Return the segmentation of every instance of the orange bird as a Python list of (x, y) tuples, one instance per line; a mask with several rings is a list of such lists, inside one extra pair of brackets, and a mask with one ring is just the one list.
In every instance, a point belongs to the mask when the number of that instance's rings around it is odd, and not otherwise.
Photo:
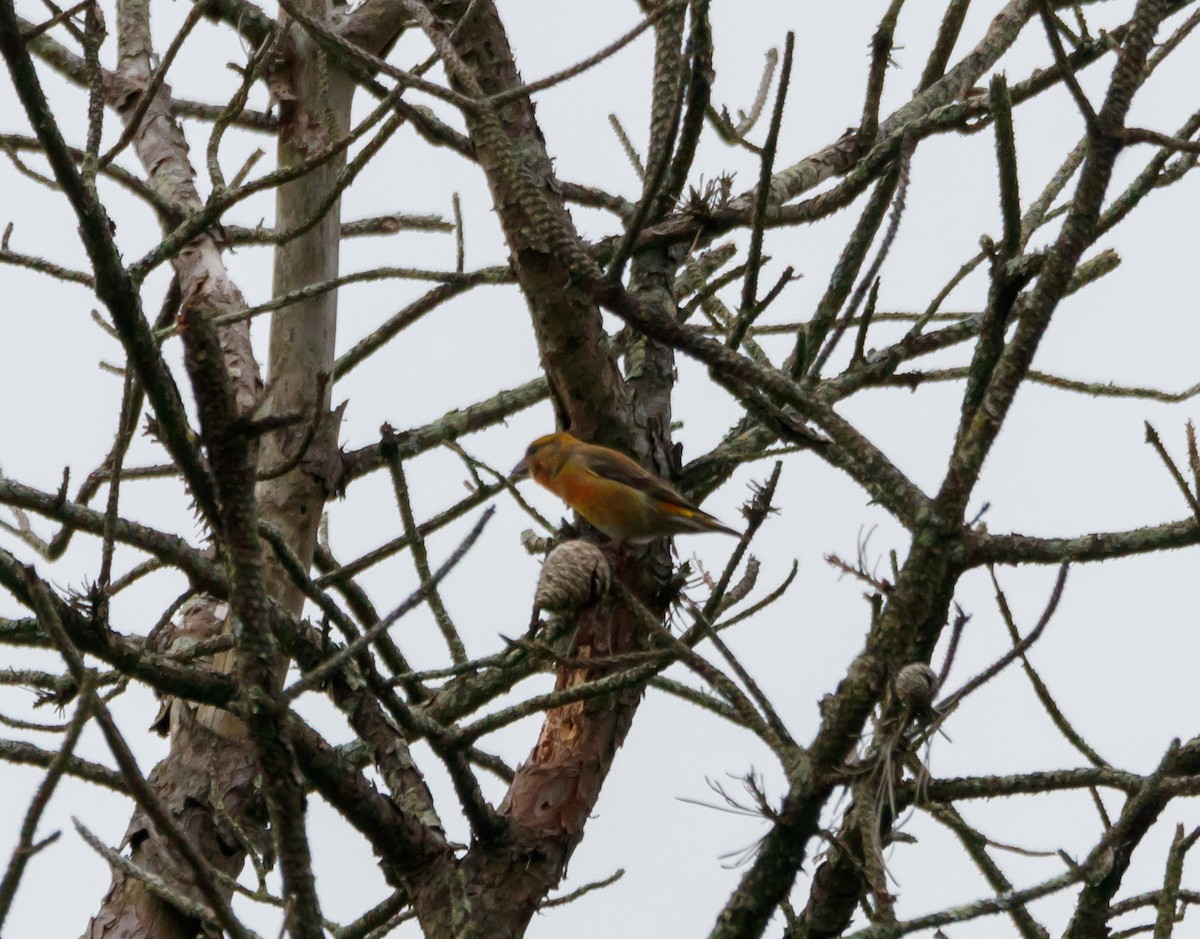
[(700, 509), (669, 485), (644, 469), (629, 457), (613, 449), (585, 443), (564, 431), (539, 438), (529, 445), (524, 457), (512, 472), (515, 479), (529, 476), (558, 496), (601, 532), (616, 541), (642, 543), (676, 534), (715, 531), (741, 537), (739, 533)]

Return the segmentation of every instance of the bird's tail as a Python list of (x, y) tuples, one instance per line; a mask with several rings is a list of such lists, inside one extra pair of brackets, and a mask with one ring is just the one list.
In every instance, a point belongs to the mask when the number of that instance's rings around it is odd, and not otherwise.
[(742, 533), (722, 523), (714, 517), (698, 509), (679, 509), (671, 513), (672, 526), (675, 534), (709, 532), (720, 532), (740, 538)]

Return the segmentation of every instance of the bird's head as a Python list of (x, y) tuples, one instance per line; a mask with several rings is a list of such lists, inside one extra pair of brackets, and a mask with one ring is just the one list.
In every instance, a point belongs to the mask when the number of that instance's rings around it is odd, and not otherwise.
[(563, 431), (538, 438), (529, 445), (523, 458), (512, 470), (511, 477), (514, 481), (528, 477), (540, 482), (557, 474), (569, 456), (571, 447), (580, 441)]

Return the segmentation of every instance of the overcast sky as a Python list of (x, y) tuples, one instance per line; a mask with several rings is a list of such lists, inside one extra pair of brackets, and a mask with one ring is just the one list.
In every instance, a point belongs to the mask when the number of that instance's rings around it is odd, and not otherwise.
[[(530, 937), (703, 936), (743, 871), (736, 862), (765, 830), (763, 821), (693, 804), (717, 801), (706, 779), (738, 791), (737, 777), (756, 769), (775, 800), (784, 790), (772, 756), (745, 733), (653, 691), (639, 712), (562, 889), (626, 870), (617, 885), (534, 919)], [(1073, 569), (1059, 613), (1030, 656), (1076, 728), (1116, 767), (1148, 772), (1173, 738), (1197, 732), (1195, 550)], [(798, 560), (800, 577), (782, 601), (730, 634), (730, 641), (802, 743), (818, 725), (817, 700), (832, 690), (865, 637), (869, 612), (860, 587), (823, 562), (829, 552), (853, 560), (861, 540), (885, 572), (889, 550), (906, 553), (906, 534), (854, 484), (807, 454), (787, 459), (773, 515), (752, 551), (763, 562), (758, 595), (772, 589)], [(1143, 436), (1150, 419), (1178, 458), (1193, 405), (1089, 399), (1033, 385), (1022, 390), (976, 491), (989, 530), (1055, 535), (1128, 528), (1186, 517), (1187, 508)], [(1, 266), (3, 332), (0, 355), (0, 468), (17, 480), (52, 492), (70, 465), (74, 489), (109, 448), (122, 383), (97, 363), (121, 361), (119, 347), (90, 320), (91, 293), (22, 269)], [(1063, 304), (1039, 351), (1035, 367), (1069, 377), (1180, 390), (1196, 382), (1200, 323), (1195, 304), (1197, 182), (1191, 178), (1152, 198), (1100, 244), (1121, 253), (1120, 269)], [(528, 315), (515, 288), (476, 288), (416, 325), (335, 388), (334, 401), (349, 400), (341, 438), (348, 449), (374, 441), (384, 420), (403, 430), (536, 376), (538, 365)], [(870, 36), (886, 4), (875, 0), (836, 4), (715, 0), (716, 103), (747, 109), (758, 85), (765, 52), (796, 30), (796, 62), (779, 147), (781, 167), (823, 147), (859, 121)], [(900, 235), (881, 275), (880, 310), (920, 310), (999, 223), (991, 133), (930, 139), (917, 151)], [(597, 69), (540, 95), (537, 113), (559, 176), (636, 197), (641, 185), (607, 122), (614, 112), (644, 152), (653, 43), (647, 34)], [(62, 783), (41, 830), (63, 829), (63, 839), (33, 861), (7, 925), (10, 936), (77, 936), (108, 885), (108, 870), (71, 829), (71, 815), (114, 845), (128, 824), (129, 804), (69, 780)], [(445, 149), (433, 149), (404, 128), (342, 199), (345, 220), (391, 211), (450, 215), (453, 192), (463, 199), (467, 269), (505, 262), (506, 253), (481, 172)], [(932, 746), (931, 766), (938, 776), (1079, 766), (1015, 668), (967, 701)], [(529, 519), (504, 500), (481, 543), (450, 580), (445, 597), (472, 655), (485, 654), (525, 627), (539, 564), (517, 542)], [(940, 482), (956, 423), (961, 388), (942, 385), (859, 395), (839, 409), (924, 488)], [(531, 81), (585, 57), (638, 22), (637, 4), (500, 0), (523, 76)], [(914, 816), (903, 827), (919, 841), (889, 851), (902, 919), (990, 893), (948, 832)], [(1098, 815), (1084, 794), (965, 806), (964, 815), (996, 840), (1083, 856), (1099, 835)], [(327, 917), (346, 922), (386, 894), (369, 848), (314, 796), (310, 816), (318, 883)], [(810, 317), (860, 206), (816, 226), (769, 233), (764, 284), (789, 265), (802, 275), (769, 310), (770, 323)], [(66, 200), (0, 163), (0, 225), (15, 222), (11, 248), (83, 270), (87, 265)], [(1016, 111), (1020, 182), (1027, 203), (1078, 139), (1083, 126), (1066, 92), (1057, 89)], [(328, 512), (334, 553), (348, 560), (402, 532), (387, 480), (377, 475), (356, 483)], [(169, 79), (178, 95), (223, 103), (234, 90), (244, 53), (231, 31), (202, 22), (180, 56)], [(686, 461), (710, 449), (738, 416), (738, 407), (694, 363), (682, 361), (674, 409)], [(1137, 98), (1131, 122), (1171, 133), (1196, 106), (1199, 40), (1191, 38)], [(955, 599), (972, 615), (950, 685), (960, 684), (1010, 645), (984, 572), (965, 576)], [(454, 237), (416, 233), (346, 242), (341, 261), (346, 272), (384, 265), (454, 269)], [(901, 12), (883, 113), (910, 97), (936, 30), (941, 3), (911, 2)], [(425, 288), (394, 279), (344, 288), (340, 300), (339, 349), (343, 351)], [(143, 482), (123, 487), (122, 514), (198, 539), (186, 500), (173, 482)], [(552, 429), (552, 410), (544, 404), (463, 442), (470, 452), (501, 468), (513, 465), (530, 439)], [(416, 459), (409, 476), (418, 518), (433, 514), (465, 495), (462, 463), (441, 451)], [(113, 625), (140, 634), (184, 587), (181, 578), (164, 573), (115, 603)], [(1, 532), (0, 540), (65, 591), (96, 575), (98, 543), (82, 537), (52, 566)], [(147, 691), (131, 688), (113, 706), (146, 771), (166, 752), (166, 742), (143, 733), (156, 709)], [(159, 239), (151, 212), (102, 183), (126, 259), (138, 257)], [(8, 854), (39, 772), (0, 765), (0, 858)], [(1158, 885), (1174, 821), (1190, 808), (1175, 803), (1139, 849), (1124, 894)], [(1031, 629), (1048, 595), (1054, 570), (1000, 571), (1022, 630)], [(396, 637), (418, 667), (444, 664), (444, 653), (427, 609), (402, 621)], [(270, 255), (245, 247), (228, 256), (230, 273), (252, 305), (270, 298)], [(692, 177), (736, 173), (735, 191), (752, 187), (757, 169), (750, 155), (705, 141)], [(362, 577), (380, 607), (393, 605), (417, 584), (409, 557), (402, 554)], [(68, 140), (82, 143), (85, 96), (41, 71)], [(1001, 63), (1014, 81), (1050, 60), (1042, 30), (1031, 27)], [(751, 482), (767, 476), (768, 463), (743, 469), (705, 507), (733, 523)], [(525, 757), (538, 731), (533, 718), (506, 729), (488, 744), (514, 764)], [(719, 572), (731, 543), (715, 535), (678, 540), (679, 553)], [(1061, 860), (998, 856), (1018, 887), (1059, 874)], [(436, 760), (419, 747), (453, 838), (468, 839)], [(955, 58), (978, 42), (1001, 3), (973, 3)], [(189, 4), (154, 3), (156, 47), (164, 50)], [(29, 132), (6, 75), (0, 82), (0, 132)], [(979, 273), (948, 298), (945, 310), (978, 310), (987, 286)], [(28, 709), (29, 693), (0, 688), (2, 713), (48, 722), (60, 716)], [(222, 150), (227, 176), (264, 139), (231, 132)], [(339, 743), (349, 733), (315, 696), (300, 709)], [(1032, 912), (1054, 931), (1070, 914), (1069, 896), (1034, 903)], [(267, 196), (242, 202), (225, 222), (271, 222)], [(473, 515), (429, 540), (434, 564), (455, 547)], [(575, 209), (575, 220), (588, 238), (613, 232), (612, 217)], [(1143, 146), (1121, 156), (1114, 187), (1130, 180), (1153, 151)], [(1113, 63), (1110, 57), (1083, 74), (1082, 86), (1098, 101)], [(1133, 2), (1096, 4), (1094, 28), (1124, 21)], [(1006, 919), (953, 928), (958, 937), (1009, 935)], [(409, 66), (429, 51), (414, 35), (400, 42), (391, 60)], [(239, 902), (248, 924), (272, 935), (275, 912)], [(554, 497), (527, 484), (525, 495), (552, 520), (564, 515)], [(163, 453), (139, 437), (128, 464), (158, 463)], [(145, 307), (156, 310), (167, 276), (160, 270), (146, 284)], [(209, 127), (188, 125), (194, 159), (202, 163)], [(112, 764), (102, 741), (89, 732), (80, 754)], [(52, 658), (13, 653), (13, 664), (53, 667)], [(543, 675), (517, 689), (524, 696), (550, 687)], [(45, 15), (35, 1), (17, 4), (28, 19)], [(764, 343), (781, 360), (790, 336)], [(265, 352), (266, 320), (256, 321), (255, 344)], [(141, 558), (119, 551), (120, 572)], [(0, 594), (0, 616), (19, 612)], [(110, 113), (105, 143), (119, 132)], [(961, 364), (962, 350), (936, 364)]]

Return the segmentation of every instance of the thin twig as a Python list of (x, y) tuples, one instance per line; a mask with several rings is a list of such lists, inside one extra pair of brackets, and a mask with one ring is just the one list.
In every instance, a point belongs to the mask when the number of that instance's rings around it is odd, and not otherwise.
[(786, 35), (782, 69), (768, 133), (763, 149), (751, 227), (751, 239), (746, 262), (746, 271), (737, 320), (730, 332), (727, 345), (734, 349), (739, 347), (754, 320), (765, 308), (765, 304), (760, 306), (757, 299), (758, 280), (761, 269), (765, 219), (770, 197), (770, 185), (791, 72), (796, 34), (790, 31)]
[(489, 97), (487, 102), (494, 107), (499, 106), (517, 98), (531, 96), (535, 93), (562, 83), (585, 72), (604, 61), (628, 45), (665, 15), (686, 6), (689, 0), (669, 0), (657, 6), (635, 27), (597, 52), (569, 67), (538, 80), (510, 88)]
[(1079, 83), (1074, 70), (1070, 67), (1048, 0), (1038, 0), (1039, 13), (1060, 74), (1067, 86), (1084, 120), (1089, 132), (1094, 132), (1099, 118)]
[(425, 542), (414, 519), (406, 477), (393, 438), (385, 432), (383, 446), (388, 463), (394, 491), (406, 534), (410, 541), (410, 550), (422, 587), (426, 592), (426, 601), (443, 636), (455, 665), (467, 661), (468, 656), (461, 638), (432, 579)]
[[(1111, 765), (1097, 753), (1071, 725), (1051, 695), (1048, 688), (1034, 669), (1024, 653), (1020, 656), (1024, 670), (1034, 688), (1035, 693), (1055, 725), (1067, 740), (1093, 765), (1099, 767), (1107, 767)], [(989, 566), (989, 571), (996, 594), (997, 603), (1015, 648), (1020, 643), (1021, 639), (1007, 600), (1000, 586), (993, 566)]]
[(90, 5), (95, 0), (83, 0), (71, 7), (60, 10), (48, 19), (37, 25), (22, 32), (21, 37), (24, 42), (28, 43), (56, 25), (73, 17)]
[(37, 853), (58, 837), (57, 832), (37, 844), (34, 840), (40, 820), (58, 783), (67, 771), (75, 747), (90, 715), (91, 698), (94, 687), (92, 676), (86, 675), (80, 691), (80, 699), (58, 752), (30, 802), (21, 826), (19, 837), (0, 885), (0, 929), (6, 919), (28, 861)]
[(1178, 467), (1165, 448), (1158, 434), (1150, 423), (1145, 421), (1146, 441), (1153, 447), (1160, 457), (1198, 520), (1200, 520), (1200, 501), (1191, 490)]
[(376, 637), (425, 600), (429, 592), (452, 570), (475, 543), (494, 512), (494, 508), (488, 508), (465, 538), (437, 571), (394, 610), (372, 627), (329, 658), (319, 666), (307, 672), (284, 691), (284, 697), (291, 701), (306, 691), (319, 685), (328, 675), (337, 670), (373, 642)]
[(1060, 566), (1058, 576), (1045, 609), (1034, 629), (1011, 650), (982, 672), (971, 679), (955, 692), (947, 696), (935, 706), (937, 711), (944, 713), (959, 703), (968, 695), (991, 680), (1013, 661), (1025, 653), (1039, 638), (1055, 612), (1061, 599), (1069, 566), (1065, 563)]

